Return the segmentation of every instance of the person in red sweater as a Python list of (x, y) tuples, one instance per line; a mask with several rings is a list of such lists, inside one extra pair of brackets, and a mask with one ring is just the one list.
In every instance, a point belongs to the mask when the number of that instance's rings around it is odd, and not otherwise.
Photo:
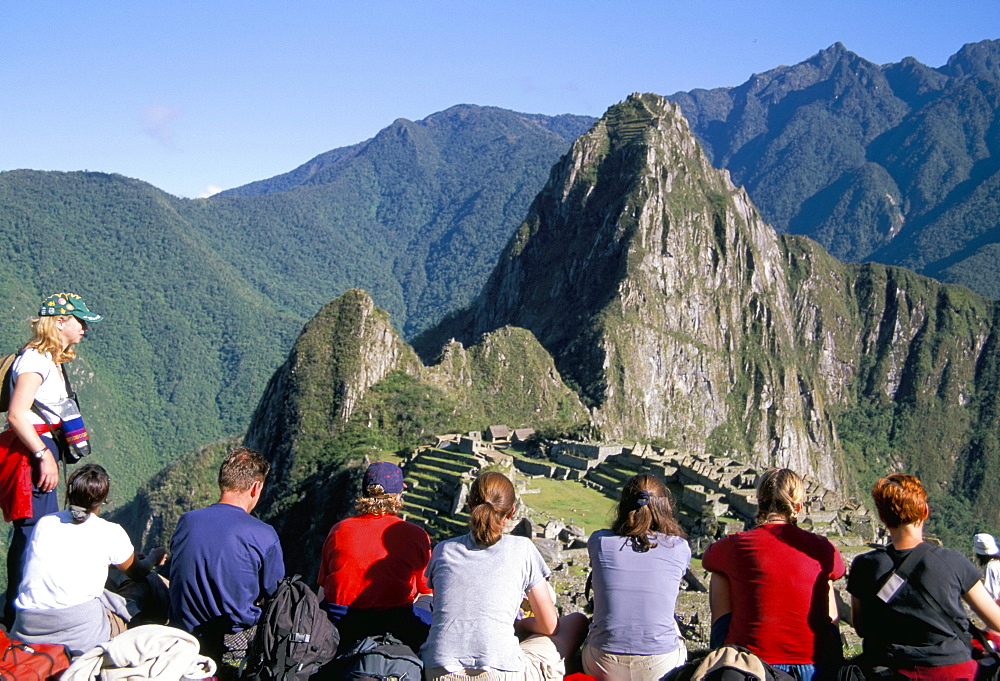
[[(710, 602), (713, 625), (713, 645), (732, 644), (746, 647), (763, 660), (788, 672), (799, 681), (831, 679), (843, 659), (832, 582), (844, 575), (845, 567), (838, 550), (825, 538), (796, 527), (796, 518), (803, 508), (805, 488), (802, 478), (789, 469), (770, 469), (761, 476), (758, 485), (758, 510), (755, 528), (723, 538), (709, 546), (703, 556), (703, 567), (711, 573)], [(722, 637), (728, 623), (728, 632)]]
[(403, 508), (402, 495), (404, 485), (402, 471), (392, 463), (376, 462), (369, 466), (364, 476), (361, 495), (355, 502), (357, 516), (343, 520), (332, 527), (324, 543), (318, 580), (322, 605), (340, 632), (342, 649), (347, 649), (355, 642), (366, 636), (391, 633), (415, 650), (426, 640), (430, 622), (430, 611), (413, 605), (421, 594), (431, 594), (424, 572), (430, 558), (431, 542), (426, 530), (395, 515)]

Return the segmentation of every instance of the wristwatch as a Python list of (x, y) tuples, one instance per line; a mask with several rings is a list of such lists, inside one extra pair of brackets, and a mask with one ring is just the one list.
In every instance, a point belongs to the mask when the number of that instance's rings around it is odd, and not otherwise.
[(31, 453), (32, 458), (39, 461), (42, 459), (44, 454), (48, 452), (49, 449), (45, 448)]

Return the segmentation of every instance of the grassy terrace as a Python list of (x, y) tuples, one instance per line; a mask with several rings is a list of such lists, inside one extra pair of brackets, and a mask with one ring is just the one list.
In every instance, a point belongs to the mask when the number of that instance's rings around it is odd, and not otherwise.
[(594, 531), (608, 526), (615, 501), (598, 491), (575, 481), (560, 481), (543, 478), (535, 478), (527, 480), (528, 489), (541, 489), (540, 493), (523, 495), (522, 500), (532, 511), (532, 520), (543, 525), (548, 520), (558, 519), (581, 526), (588, 534)]

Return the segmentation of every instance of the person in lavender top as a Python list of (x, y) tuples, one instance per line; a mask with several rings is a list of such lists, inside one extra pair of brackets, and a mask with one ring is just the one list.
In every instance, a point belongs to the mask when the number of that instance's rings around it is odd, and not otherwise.
[(681, 582), (689, 566), (691, 554), (685, 533), (674, 516), (669, 492), (661, 479), (649, 474), (639, 474), (628, 480), (623, 488), (612, 527), (594, 532), (588, 542), (593, 584), (594, 616), (582, 655), (584, 671), (599, 680), (659, 680), (672, 669), (686, 663), (687, 651), (681, 638), (674, 614), (675, 605)]

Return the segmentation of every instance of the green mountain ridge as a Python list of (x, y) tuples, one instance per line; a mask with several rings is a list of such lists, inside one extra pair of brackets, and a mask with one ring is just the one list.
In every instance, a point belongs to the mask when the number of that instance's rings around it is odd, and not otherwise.
[(951, 283), (959, 283), (990, 297), (1000, 297), (1000, 285), (992, 259), (1000, 233), (997, 229), (1000, 135), (998, 112), (1000, 41), (985, 41), (966, 45), (937, 70), (909, 58), (894, 64), (874, 65), (837, 43), (804, 62), (758, 74), (739, 87), (676, 93), (668, 98), (678, 102), (714, 163), (731, 171), (734, 182), (745, 187), (767, 221), (780, 231), (812, 236), (840, 259), (904, 266)]
[(328, 301), (355, 286), (363, 286), (405, 326), (442, 309), (455, 309), (467, 301), (490, 267), (486, 244), (496, 240), (496, 253), (542, 183), (548, 169), (589, 120), (578, 117), (550, 118), (462, 105), (434, 117), (430, 123), (398, 121), (372, 140), (352, 147), (349, 153), (330, 152), (340, 160), (335, 173), (316, 173), (312, 183), (254, 196), (227, 195), (206, 200), (181, 200), (142, 182), (118, 175), (24, 171), (0, 172), (0, 227), (7, 238), (0, 249), (9, 264), (0, 275), (11, 309), (0, 320), (0, 342), (12, 351), (27, 339), (27, 322), (44, 294), (70, 288), (107, 316), (107, 321), (92, 328), (74, 370), (98, 461), (108, 467), (116, 481), (116, 497), (127, 500), (144, 481), (182, 453), (245, 429), (254, 405), (304, 323)]

